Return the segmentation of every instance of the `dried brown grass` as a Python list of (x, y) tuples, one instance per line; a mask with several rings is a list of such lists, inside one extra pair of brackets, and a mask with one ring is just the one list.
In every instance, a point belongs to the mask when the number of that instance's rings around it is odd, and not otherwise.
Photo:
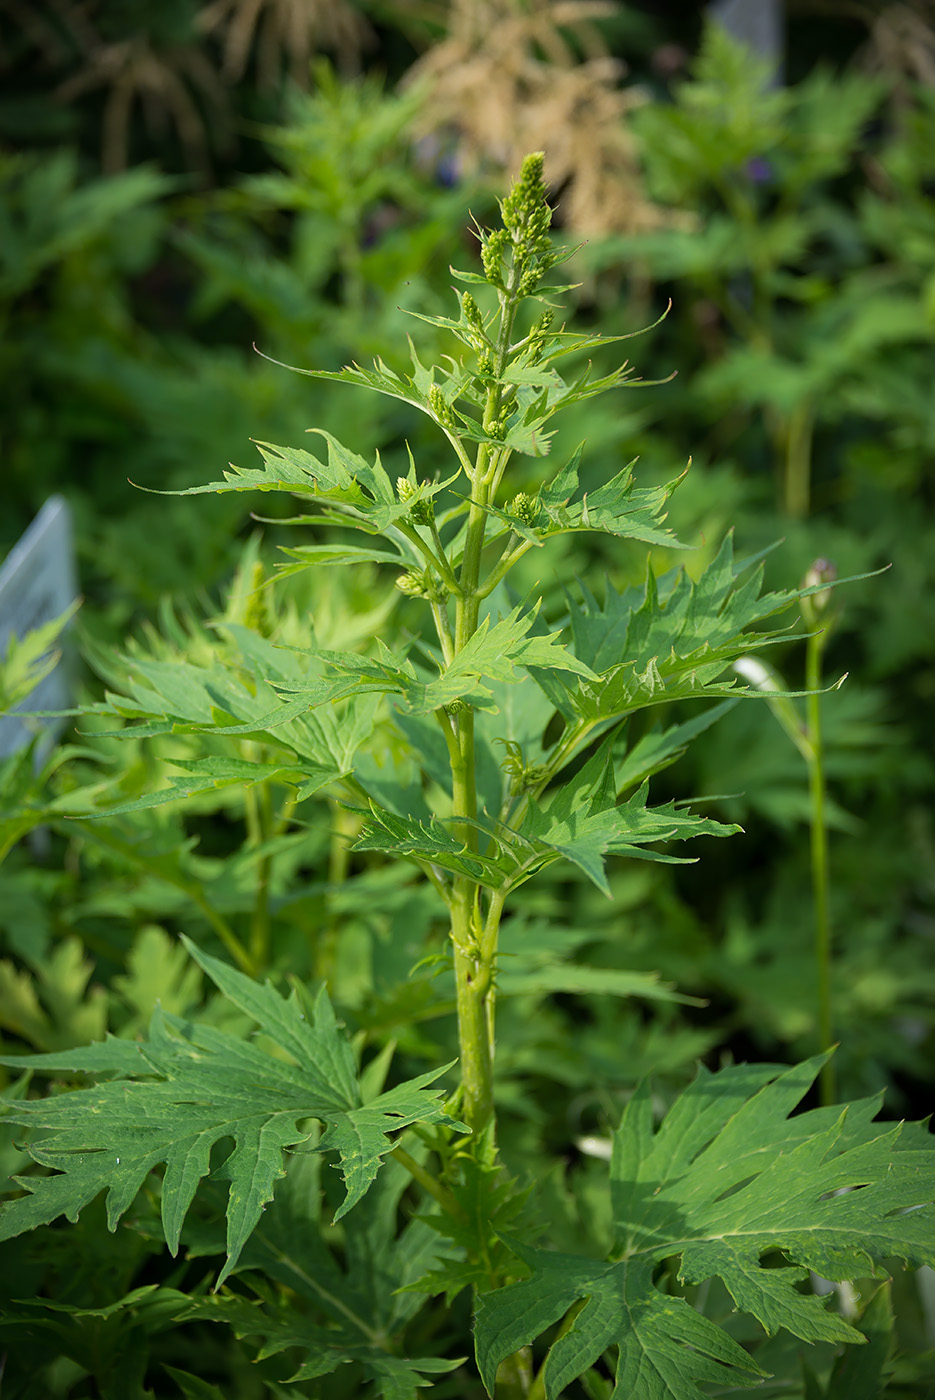
[(644, 231), (663, 224), (668, 217), (645, 193), (634, 140), (626, 125), (629, 113), (645, 99), (637, 89), (620, 87), (626, 65), (607, 54), (594, 21), (614, 12), (612, 0), (454, 0), (444, 9), (448, 34), (417, 62), (406, 81), (420, 84), (424, 99), (417, 124), (422, 133), (453, 132), (460, 160), (473, 173), (490, 174), (498, 183), (517, 170), (529, 149), (544, 150), (546, 180), (560, 195), (560, 221), (570, 233), (581, 236)]

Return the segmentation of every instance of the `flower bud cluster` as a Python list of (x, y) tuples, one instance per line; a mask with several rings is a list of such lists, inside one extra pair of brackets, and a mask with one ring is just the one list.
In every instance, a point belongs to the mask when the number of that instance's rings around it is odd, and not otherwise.
[(510, 416), (510, 412), (508, 407), (504, 407), (488, 426), (488, 432), (490, 437), (498, 442), (505, 442), (509, 430)]
[(528, 296), (536, 290), (545, 274), (555, 262), (555, 255), (550, 246), (549, 233), (551, 218), (543, 177), (543, 155), (540, 151), (526, 157), (521, 168), (520, 176), (501, 205), (504, 228), (513, 250), (513, 266), (517, 275), (514, 285), (518, 297)]
[(396, 579), (396, 588), (407, 596), (422, 598), (434, 603), (443, 603), (448, 599), (449, 592), (437, 575), (429, 569), (407, 571)]
[(538, 500), (527, 493), (521, 491), (507, 504), (506, 513), (510, 516), (514, 517), (528, 527), (533, 528), (538, 522), (540, 511)]
[(490, 232), (484, 235), (481, 246), (481, 256), (485, 274), (489, 282), (496, 286), (502, 286), (502, 263), (509, 244), (509, 236), (505, 229)]
[(443, 427), (452, 430), (456, 427), (454, 415), (450, 404), (444, 395), (439, 385), (433, 383), (429, 390), (429, 406), (438, 423)]
[(411, 502), (409, 517), (410, 522), (417, 525), (431, 525), (434, 519), (434, 503), (429, 499), (416, 499), (416, 488), (408, 478), (400, 477), (397, 480), (397, 494), (401, 503), (405, 504)]
[(549, 231), (552, 216), (547, 202), (543, 176), (544, 155), (541, 151), (529, 155), (524, 159), (518, 179), (501, 205), (504, 228), (509, 234), (516, 249), (522, 251), (531, 260), (549, 251)]
[(541, 361), (544, 351), (546, 339), (554, 318), (554, 313), (551, 308), (547, 308), (535, 323), (529, 335), (528, 354), (530, 364), (535, 365)]
[(461, 300), (462, 317), (467, 327), (467, 338), (472, 348), (479, 354), (489, 351), (489, 342), (486, 335), (482, 315), (475, 299), (469, 291), (465, 291), (462, 295)]

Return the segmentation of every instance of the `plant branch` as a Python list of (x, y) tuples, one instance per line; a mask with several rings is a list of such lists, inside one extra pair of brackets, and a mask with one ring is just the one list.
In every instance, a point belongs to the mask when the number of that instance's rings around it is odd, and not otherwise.
[(422, 1187), (442, 1208), (447, 1215), (460, 1219), (464, 1219), (464, 1211), (449, 1191), (423, 1166), (419, 1163), (401, 1146), (396, 1146), (389, 1155), (399, 1162)]
[(228, 922), (211, 905), (205, 897), (199, 884), (164, 870), (158, 863), (158, 859), (140, 852), (130, 843), (117, 838), (93, 821), (79, 818), (69, 818), (68, 828), (77, 824), (90, 840), (114, 852), (185, 894), (205, 917), (242, 972), (254, 976), (257, 970), (252, 957)]
[(437, 570), (451, 593), (456, 594), (460, 591), (460, 584), (452, 569), (437, 532), (437, 528), (433, 530), (433, 540), (437, 540), (437, 546), (426, 541), (415, 526), (407, 522), (398, 523), (399, 531), (416, 546), (429, 566)]
[(521, 557), (533, 547), (532, 542), (514, 535), (515, 544), (508, 543), (503, 553), (479, 591), (478, 596), (483, 599), (490, 595)]

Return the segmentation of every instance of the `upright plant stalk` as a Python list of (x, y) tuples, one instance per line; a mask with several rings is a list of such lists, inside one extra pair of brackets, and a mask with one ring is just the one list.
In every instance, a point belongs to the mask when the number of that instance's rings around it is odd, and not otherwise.
[[(831, 937), (829, 907), (829, 872), (828, 839), (825, 812), (825, 787), (820, 712), (820, 701), (822, 634), (808, 638), (806, 668), (808, 695), (806, 700), (808, 733), (811, 741), (812, 757), (808, 765), (810, 798), (811, 858), (815, 924), (815, 940), (817, 975), (819, 1050), (829, 1049), (832, 1043), (831, 964)], [(819, 1083), (822, 1103), (828, 1105), (835, 1100), (833, 1060), (828, 1060), (822, 1068)]]
[(784, 426), (785, 438), (785, 451), (783, 467), (783, 507), (787, 514), (796, 519), (804, 519), (809, 514), (811, 495), (811, 462), (814, 428), (814, 407), (808, 400), (797, 406), (790, 414)]
[[(510, 453), (501, 442), (506, 430), (505, 411), (510, 393), (503, 380), (510, 359), (513, 330), (519, 305), (538, 284), (552, 262), (547, 235), (550, 217), (542, 179), (542, 155), (528, 156), (517, 184), (502, 204), (504, 229), (481, 237), (484, 266), (489, 280), (498, 286), (497, 335), (490, 341), (479, 308), (469, 292), (462, 299), (462, 310), (473, 332), (480, 373), (486, 383), (482, 423), (486, 439), (478, 445), (473, 465), (466, 468), (471, 490), (454, 611), (454, 635), (451, 639), (435, 617), (443, 650), (447, 642), (456, 660), (477, 632), (480, 601), (489, 593), (481, 574), (488, 514)], [(494, 972), (501, 901), (492, 905), (485, 920), (479, 883), (465, 874), (454, 878), (450, 908), (462, 1077), (462, 1114), (480, 1142), (493, 1121), (493, 1020)], [(448, 742), (452, 776), (453, 820), (468, 852), (478, 851), (474, 709), (461, 703), (452, 715), (438, 716)], [(435, 404), (441, 423), (453, 437), (457, 428), (440, 393)]]
[[(829, 634), (828, 619), (819, 626), (830, 600), (830, 592), (820, 592), (802, 600), (803, 616), (813, 629), (806, 641), (806, 728), (807, 746), (804, 750), (808, 767), (810, 802), (810, 850), (815, 930), (815, 947), (819, 1052), (829, 1050), (833, 1042), (832, 982), (832, 955), (829, 898), (830, 881), (828, 837), (825, 804), (826, 792), (821, 718), (822, 656)], [(835, 1101), (835, 1076), (833, 1059), (829, 1059), (819, 1073), (820, 1102), (827, 1106)], [(836, 572), (827, 560), (819, 559), (809, 570), (804, 581), (805, 588), (833, 580)]]
[[(837, 576), (835, 568), (827, 559), (818, 558), (806, 574), (801, 587), (821, 590), (799, 600), (803, 618), (811, 630), (806, 639), (805, 681), (806, 685), (805, 720), (783, 692), (777, 675), (757, 659), (748, 656), (735, 662), (735, 669), (766, 696), (773, 714), (804, 759), (808, 770), (810, 805), (810, 856), (814, 926), (814, 948), (817, 998), (817, 1036), (819, 1053), (833, 1048), (832, 971), (832, 945), (830, 915), (830, 870), (826, 807), (826, 789), (820, 703), (823, 686), (822, 657), (835, 617), (829, 613), (831, 590), (820, 585), (833, 583)], [(819, 1077), (819, 1093), (823, 1105), (835, 1102), (835, 1077), (832, 1059), (823, 1064)]]

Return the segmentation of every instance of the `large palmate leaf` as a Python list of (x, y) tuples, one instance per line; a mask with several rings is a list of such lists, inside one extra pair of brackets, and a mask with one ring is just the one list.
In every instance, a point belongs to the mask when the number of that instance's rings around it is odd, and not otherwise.
[(524, 882), (530, 875), (563, 857), (575, 863), (604, 894), (612, 894), (605, 873), (606, 857), (614, 855), (667, 863), (686, 860), (654, 850), (656, 844), (702, 836), (730, 836), (742, 828), (697, 816), (672, 802), (655, 807), (647, 806), (648, 782), (643, 782), (627, 801), (619, 802), (611, 738), (545, 807), (529, 800), (518, 829), (481, 817), (470, 822), (483, 836), (480, 851), (469, 851), (451, 828), (453, 824), (434, 817), (395, 814), (371, 802), (370, 810), (358, 812), (363, 818), (362, 832), (353, 849), (372, 850), (408, 857), (458, 875), (464, 875), (491, 889)]
[(614, 1394), (621, 1400), (700, 1400), (702, 1382), (738, 1387), (753, 1384), (762, 1374), (747, 1352), (682, 1298), (662, 1293), (653, 1278), (660, 1261), (680, 1257), (679, 1278), (689, 1285), (720, 1277), (739, 1309), (753, 1315), (769, 1333), (782, 1327), (806, 1341), (861, 1342), (861, 1333), (804, 1287), (810, 1270), (836, 1282), (873, 1274), (887, 1257), (918, 1265), (935, 1261), (935, 1150), (924, 1127), (874, 1124), (878, 1100), (863, 1100), (846, 1109), (820, 1108), (789, 1117), (814, 1080), (825, 1057), (818, 1058), (784, 1072), (772, 1066), (733, 1066), (712, 1075), (703, 1069), (654, 1131), (651, 1093), (645, 1085), (630, 1102), (614, 1137), (609, 1181), (616, 1237), (605, 1261), (512, 1244), (532, 1277), (480, 1298), (476, 1326), (478, 1366), (491, 1395), (498, 1364), (581, 1303), (572, 1323), (552, 1345), (544, 1367), (545, 1400), (552, 1400), (611, 1348), (618, 1348)]
[(683, 570), (674, 570), (657, 580), (650, 564), (644, 589), (629, 588), (619, 595), (608, 582), (603, 605), (582, 585), (580, 603), (572, 605), (571, 622), (575, 655), (602, 676), (600, 682), (571, 685), (563, 675), (536, 672), (536, 678), (562, 714), (594, 724), (651, 705), (682, 698), (755, 693), (738, 687), (736, 676), (721, 680), (730, 664), (742, 653), (789, 637), (789, 627), (750, 630), (818, 589), (781, 591), (760, 596), (763, 568), (754, 561), (734, 563), (732, 537), (728, 534), (718, 554), (696, 582)]
[(349, 1041), (338, 1029), (326, 992), (319, 993), (310, 1022), (295, 994), (289, 1000), (189, 945), (189, 951), (223, 994), (251, 1018), (282, 1053), (273, 1055), (251, 1041), (156, 1010), (147, 1040), (137, 1044), (116, 1040), (59, 1054), (3, 1058), (2, 1063), (44, 1071), (112, 1075), (99, 1084), (38, 1100), (10, 1102), (9, 1120), (48, 1133), (29, 1147), (34, 1160), (58, 1174), (20, 1179), (29, 1194), (8, 1202), (0, 1209), (0, 1240), (64, 1215), (73, 1220), (91, 1199), (106, 1190), (108, 1223), (113, 1230), (155, 1166), (165, 1163), (161, 1208), (165, 1237), (173, 1254), (198, 1184), (211, 1170), (212, 1148), (224, 1138), (235, 1144), (217, 1174), (230, 1182), (227, 1210), (227, 1262), (220, 1277), (229, 1274), (283, 1172), (283, 1151), (310, 1139), (310, 1118), (328, 1125), (319, 1150), (338, 1152), (347, 1194), (336, 1215), (344, 1215), (365, 1195), (391, 1145), (390, 1134), (414, 1122), (451, 1122), (428, 1086), (444, 1069), (422, 1075), (363, 1105)]

